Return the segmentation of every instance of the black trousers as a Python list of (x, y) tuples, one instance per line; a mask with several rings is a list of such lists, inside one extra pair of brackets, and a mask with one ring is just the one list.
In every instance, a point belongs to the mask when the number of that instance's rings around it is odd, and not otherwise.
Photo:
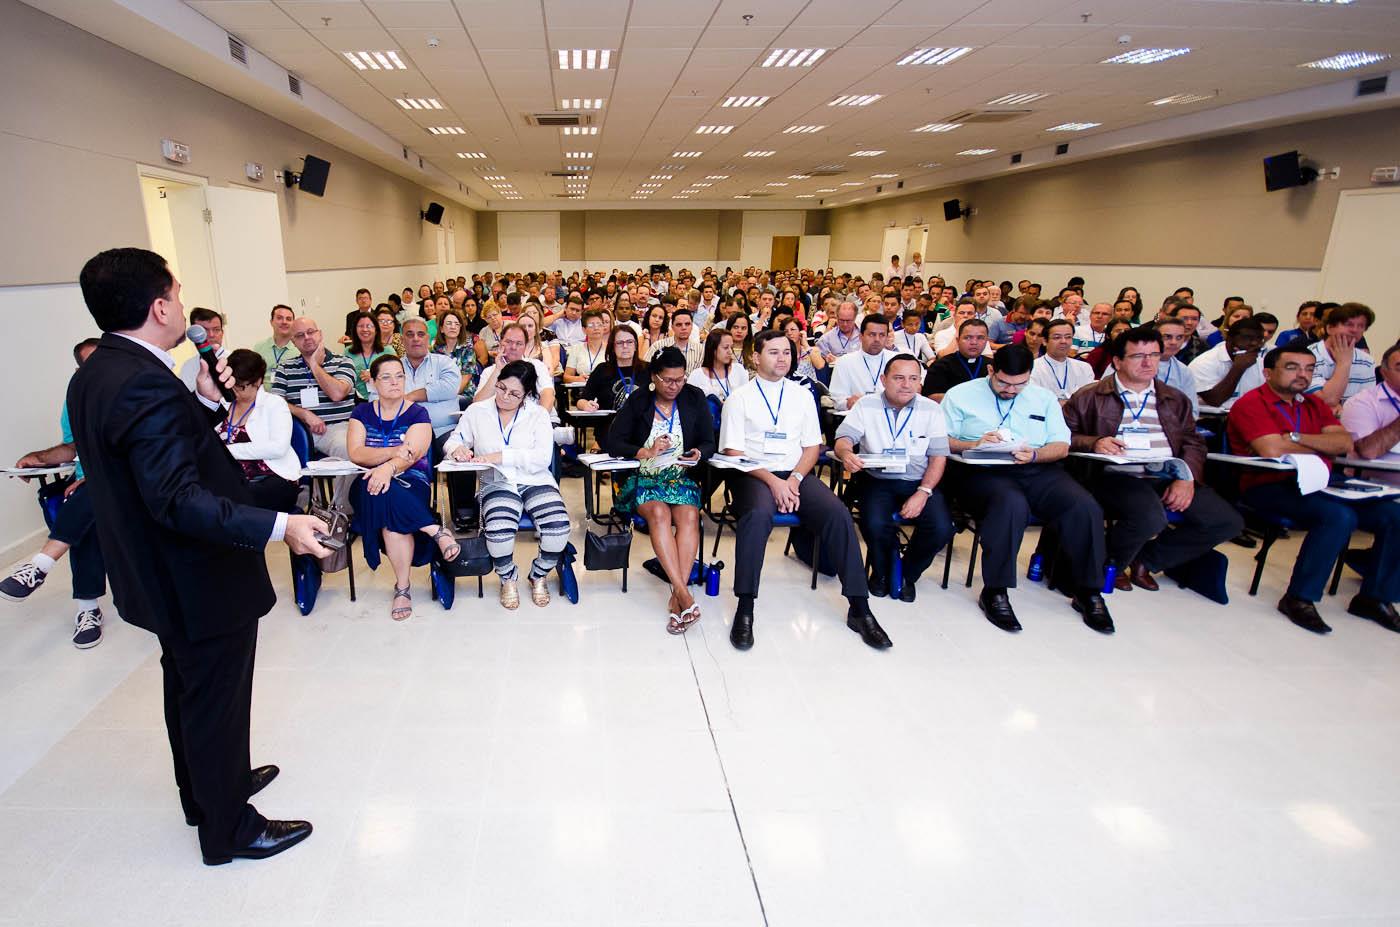
[(1032, 515), (1055, 528), (1062, 549), (1068, 553), (1072, 566), (1070, 580), (1076, 588), (1101, 588), (1104, 574), (1105, 548), (1103, 511), (1091, 494), (1057, 464), (1030, 464), (1022, 465), (988, 466), (960, 465), (954, 468), (957, 493), (978, 521), (983, 552), (982, 572), (985, 586), (993, 588), (1014, 588), (1017, 583), (1017, 557), (1027, 523)]
[[(852, 488), (859, 500), (861, 514), (860, 531), (866, 543), (871, 575), (888, 579), (892, 576), (893, 564), (896, 553), (896, 525), (892, 519), (907, 499), (919, 492), (917, 480), (883, 479), (858, 473)], [(912, 522), (912, 532), (903, 563), (903, 582), (916, 582), (928, 568), (937, 554), (952, 539), (953, 531), (950, 513), (941, 492), (936, 489), (927, 499), (919, 517)]]
[(96, 599), (105, 594), (105, 564), (95, 527), (95, 518), (87, 488), (84, 483), (68, 495), (59, 508), (49, 535), (50, 539), (70, 545), (69, 556), (72, 579), (72, 594), (74, 599)]
[(161, 637), (165, 719), (182, 808), (188, 818), (199, 821), (199, 842), (204, 856), (219, 857), (254, 840), (267, 822), (248, 802), (250, 762), (249, 737), (253, 672), (257, 635), (256, 620), (236, 632), (201, 641), (191, 641), (172, 636)]
[(1091, 491), (1114, 523), (1106, 538), (1107, 555), (1122, 569), (1135, 560), (1140, 560), (1149, 570), (1160, 571), (1184, 564), (1243, 532), (1244, 525), (1242, 516), (1208, 486), (1198, 484), (1191, 505), (1181, 513), (1182, 521), (1170, 526), (1160, 497), (1167, 483), (1119, 474), (1100, 473), (1094, 480)]
[(276, 475), (272, 475), (249, 481), (249, 486), (252, 497), (252, 504), (258, 507), (278, 512), (295, 512), (300, 488), (299, 484)]
[[(820, 553), (834, 564), (842, 585), (842, 594), (849, 597), (867, 597), (868, 593), (866, 574), (851, 514), (830, 489), (809, 473), (800, 483), (798, 517), (801, 527), (820, 538)], [(756, 596), (768, 540), (778, 511), (771, 491), (760, 479), (739, 472), (728, 479), (735, 510), (740, 513), (736, 529), (734, 594)], [(788, 477), (788, 472), (774, 472), (780, 479)]]

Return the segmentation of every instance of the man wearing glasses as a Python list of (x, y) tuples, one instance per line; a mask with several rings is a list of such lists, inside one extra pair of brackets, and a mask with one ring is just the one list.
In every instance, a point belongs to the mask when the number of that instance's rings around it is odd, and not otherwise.
[[(1235, 509), (1204, 484), (1206, 445), (1196, 431), (1189, 395), (1157, 378), (1164, 352), (1162, 334), (1149, 325), (1132, 329), (1110, 344), (1113, 372), (1091, 388), (1078, 391), (1063, 405), (1072, 450), (1143, 459), (1179, 458), (1186, 463), (1190, 473), (1171, 476), (1160, 470), (1133, 474), (1108, 472), (1097, 474), (1090, 489), (1114, 523), (1106, 539), (1107, 556), (1119, 566), (1114, 586), (1122, 592), (1136, 587), (1155, 592), (1159, 587), (1152, 574), (1182, 566), (1243, 531), (1243, 520)], [(1180, 515), (1179, 523), (1168, 527), (1168, 511)]]
[(1090, 629), (1109, 635), (1115, 627), (1101, 595), (1105, 557), (1103, 510), (1090, 494), (1057, 464), (1069, 451), (1070, 433), (1054, 393), (1030, 383), (1033, 358), (1025, 346), (1012, 344), (993, 355), (991, 375), (950, 387), (942, 403), (952, 453), (959, 454), (976, 448), (983, 453), (995, 453), (999, 444), (1007, 449), (1007, 455), (994, 465), (958, 467), (956, 492), (978, 519), (983, 553), (984, 587), (978, 603), (992, 624), (1011, 633), (1022, 629), (1007, 595), (1017, 580), (1017, 556), (1029, 517), (1036, 516), (1056, 532), (1058, 546), (1070, 563), (1069, 576), (1059, 578), (1060, 585), (1071, 590), (1074, 606)]

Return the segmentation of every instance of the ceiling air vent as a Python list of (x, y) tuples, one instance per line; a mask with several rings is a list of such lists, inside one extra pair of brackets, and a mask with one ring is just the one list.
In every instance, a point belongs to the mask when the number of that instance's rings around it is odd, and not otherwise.
[(810, 177), (831, 177), (846, 173), (846, 168), (842, 165), (823, 165), (798, 172), (804, 174)]
[(574, 112), (556, 111), (554, 112), (532, 113), (523, 114), (523, 119), (527, 125), (543, 127), (564, 127), (585, 126), (593, 124), (593, 115)]
[(582, 178), (587, 179), (590, 175), (586, 172), (556, 171), (551, 171), (546, 173), (546, 177), (567, 179), (574, 178)]
[(748, 194), (751, 198), (756, 198), (771, 197), (775, 195), (772, 191), (755, 191)]
[(289, 73), (287, 75), (289, 91), (296, 96), (301, 97), (302, 93), (301, 81), (298, 77)]
[(247, 50), (246, 46), (243, 42), (231, 35), (227, 35), (229, 51), (231, 58), (246, 68), (248, 64)]
[(946, 123), (969, 124), (996, 124), (1016, 120), (1032, 113), (1029, 109), (1000, 109), (994, 110), (971, 110), (951, 115), (942, 120)]

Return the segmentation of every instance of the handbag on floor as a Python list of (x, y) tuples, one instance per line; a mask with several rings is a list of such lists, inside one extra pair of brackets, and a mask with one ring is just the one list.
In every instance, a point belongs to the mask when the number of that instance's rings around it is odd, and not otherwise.
[(444, 570), (454, 576), (485, 576), (493, 571), (493, 562), (487, 547), (484, 534), (478, 533), (457, 538), (457, 542), (460, 546), (460, 553), (455, 560), (443, 562)]
[(627, 531), (599, 534), (592, 531), (586, 531), (585, 538), (584, 564), (587, 571), (609, 571), (627, 568), (630, 558), (631, 531)]

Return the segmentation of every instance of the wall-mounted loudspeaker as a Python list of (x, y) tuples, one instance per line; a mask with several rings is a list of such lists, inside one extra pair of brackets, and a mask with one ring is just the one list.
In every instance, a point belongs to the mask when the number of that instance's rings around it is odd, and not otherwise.
[(420, 217), (427, 222), (436, 225), (441, 224), (445, 209), (444, 205), (434, 202), (430, 202), (425, 210), (420, 213)]

